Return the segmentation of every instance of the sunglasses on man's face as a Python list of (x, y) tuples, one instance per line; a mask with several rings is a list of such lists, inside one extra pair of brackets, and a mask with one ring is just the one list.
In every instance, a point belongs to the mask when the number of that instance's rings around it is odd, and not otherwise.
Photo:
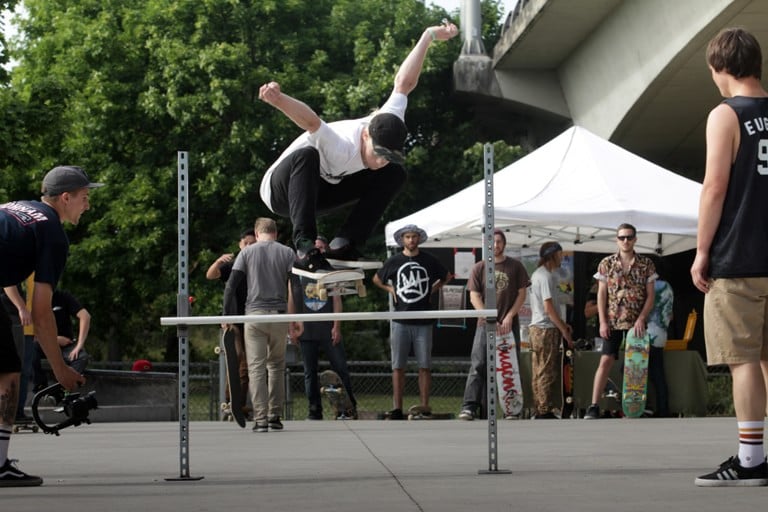
[(621, 235), (617, 236), (617, 239), (621, 241), (631, 241), (635, 239), (635, 236), (633, 235)]

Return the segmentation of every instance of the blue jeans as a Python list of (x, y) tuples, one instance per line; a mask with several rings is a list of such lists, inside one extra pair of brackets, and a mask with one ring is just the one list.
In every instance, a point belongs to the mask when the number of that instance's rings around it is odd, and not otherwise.
[(322, 404), (318, 379), (318, 365), (320, 350), (322, 349), (328, 359), (332, 370), (338, 374), (352, 403), (356, 408), (356, 400), (353, 393), (344, 347), (342, 342), (334, 346), (329, 338), (324, 340), (301, 340), (301, 349), (304, 366), (305, 391), (308, 399), (310, 414), (322, 414)]
[(392, 369), (405, 369), (411, 348), (420, 369), (431, 369), (431, 360), (433, 328), (433, 324), (406, 324), (394, 321), (391, 328), (391, 349)]

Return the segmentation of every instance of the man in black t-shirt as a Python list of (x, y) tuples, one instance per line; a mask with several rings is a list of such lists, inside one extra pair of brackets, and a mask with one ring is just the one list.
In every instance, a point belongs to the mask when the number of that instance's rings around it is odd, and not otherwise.
[[(103, 185), (91, 182), (82, 168), (71, 166), (60, 166), (49, 171), (43, 180), (41, 201), (16, 201), (0, 205), (0, 287), (15, 286), (35, 271), (35, 283), (32, 300), (32, 320), (37, 338), (48, 358), (55, 376), (65, 389), (72, 390), (86, 380), (65, 363), (58, 345), (55, 320), (52, 308), (52, 296), (66, 263), (69, 243), (62, 225), (63, 221), (77, 225), (81, 216), (89, 207), (89, 190)], [(42, 485), (42, 478), (25, 474), (8, 460), (8, 452), (18, 399), (21, 364), (14, 342), (9, 315), (0, 314), (0, 412), (0, 487)]]
[[(373, 280), (374, 284), (391, 295), (396, 311), (425, 311), (433, 309), (431, 298), (432, 293), (448, 282), (452, 276), (434, 256), (419, 250), (419, 245), (427, 240), (427, 235), (424, 230), (414, 225), (407, 225), (395, 232), (394, 237), (398, 245), (403, 248), (401, 252), (390, 257), (376, 273)], [(393, 408), (388, 414), (389, 419), (403, 419), (402, 402), (405, 383), (405, 370), (410, 349), (412, 347), (419, 366), (419, 386), (420, 404), (423, 415), (430, 415), (429, 398), (431, 383), (431, 359), (433, 319), (418, 318), (409, 320), (397, 320), (392, 322), (391, 340), (393, 396)]]

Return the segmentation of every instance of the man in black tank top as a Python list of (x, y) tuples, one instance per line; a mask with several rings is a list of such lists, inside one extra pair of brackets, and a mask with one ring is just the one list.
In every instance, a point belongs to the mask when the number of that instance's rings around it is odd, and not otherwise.
[(720, 32), (708, 45), (706, 55), (712, 78), (725, 100), (709, 113), (706, 131), (706, 170), (700, 199), (697, 250), (691, 272), (694, 285), (705, 293), (704, 320), (708, 365), (728, 364), (732, 375), (734, 404), (739, 434), (739, 454), (728, 459), (713, 472), (696, 478), (695, 484), (699, 486), (768, 486), (768, 471), (763, 444), (764, 419), (766, 411), (766, 383), (764, 375), (768, 375), (768, 275), (768, 215), (768, 170), (768, 93), (760, 83), (762, 58), (760, 46), (755, 37), (742, 29), (730, 28)]

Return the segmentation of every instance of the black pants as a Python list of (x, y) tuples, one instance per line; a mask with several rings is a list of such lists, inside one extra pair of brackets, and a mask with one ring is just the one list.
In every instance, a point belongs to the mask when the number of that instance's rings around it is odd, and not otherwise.
[(314, 243), (317, 235), (316, 216), (351, 204), (355, 204), (344, 224), (336, 231), (336, 236), (347, 238), (353, 245), (362, 243), (369, 237), (384, 211), (406, 180), (406, 173), (403, 167), (391, 163), (378, 170), (365, 169), (345, 177), (337, 184), (328, 183), (320, 176), (319, 155), (318, 150), (312, 147), (306, 147), (297, 150), (286, 157), (275, 169), (271, 178), (271, 203), (273, 211), (279, 215), (290, 218), (293, 225), (293, 243), (303, 240)]

